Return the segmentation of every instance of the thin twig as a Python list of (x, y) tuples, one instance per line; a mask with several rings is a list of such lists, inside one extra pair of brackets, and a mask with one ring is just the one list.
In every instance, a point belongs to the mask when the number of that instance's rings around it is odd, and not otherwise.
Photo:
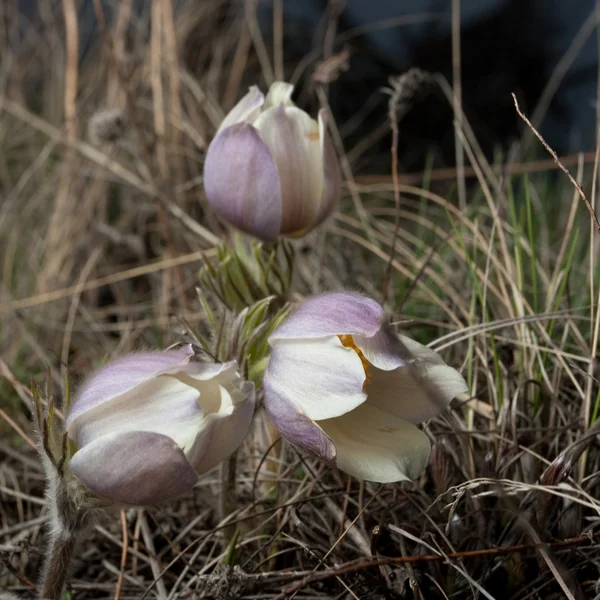
[(121, 509), (120, 512), (120, 517), (122, 529), (122, 549), (119, 575), (115, 590), (114, 600), (119, 600), (121, 590), (124, 578), (128, 552), (128, 535), (126, 515), (125, 510)]
[(108, 275), (80, 284), (67, 287), (50, 292), (8, 302), (0, 305), (0, 314), (7, 312), (29, 308), (68, 297), (76, 293), (81, 293), (107, 285), (171, 268), (180, 265), (203, 261), (216, 254), (216, 249), (208, 249), (182, 255), (172, 258), (164, 259)]
[(570, 172), (564, 165), (556, 153), (548, 144), (542, 136), (520, 109), (516, 96), (513, 92), (512, 95), (516, 110), (518, 114), (527, 125), (553, 158), (558, 167), (566, 174), (572, 184), (576, 189), (583, 200), (589, 212), (595, 227), (600, 234), (600, 222), (585, 192)]
[(466, 189), (464, 171), (464, 149), (460, 134), (463, 128), (462, 92), (461, 71), (461, 47), (460, 32), (461, 28), (460, 15), (460, 0), (452, 0), (452, 71), (453, 75), (452, 82), (452, 102), (454, 115), (455, 141), (455, 149), (457, 172), (457, 183), (459, 207), (462, 211), (466, 209)]
[(274, 76), (277, 81), (284, 81), (284, 62), (283, 47), (284, 15), (283, 0), (273, 0), (273, 48)]
[(263, 76), (269, 86), (275, 79), (273, 68), (269, 60), (268, 54), (260, 29), (256, 12), (257, 10), (258, 0), (245, 0), (244, 5), (244, 13), (247, 24), (261, 69)]
[(590, 535), (584, 535), (546, 544), (523, 544), (506, 547), (492, 548), (461, 552), (448, 553), (444, 555), (436, 554), (393, 557), (354, 561), (340, 567), (323, 572), (313, 573), (305, 577), (299, 582), (286, 588), (270, 600), (283, 600), (288, 596), (318, 581), (353, 573), (372, 567), (384, 565), (394, 565), (408, 563), (443, 562), (454, 559), (494, 557), (527, 551), (539, 550), (545, 548), (560, 549), (578, 545), (587, 542), (593, 543), (600, 535), (600, 530)]
[(148, 555), (148, 560), (154, 579), (159, 600), (167, 600), (168, 595), (166, 590), (166, 586), (163, 580), (161, 568), (158, 562), (154, 543), (151, 531), (147, 521), (145, 513), (143, 509), (139, 509), (138, 512), (141, 524), (141, 532)]
[(397, 94), (392, 92), (389, 103), (388, 115), (392, 132), (391, 151), (391, 164), (395, 212), (394, 230), (390, 250), (389, 257), (384, 274), (382, 282), (382, 304), (386, 303), (388, 293), (388, 289), (396, 247), (400, 224), (400, 197), (398, 171), (398, 141), (399, 135), (397, 113), (398, 108), (397, 103)]
[[(553, 159), (542, 159), (516, 163), (512, 162), (504, 165), (492, 165), (493, 169), (506, 175), (517, 175), (549, 171), (559, 168)], [(445, 167), (422, 171), (418, 171), (399, 175), (400, 184), (419, 184), (427, 177), (430, 182), (441, 182), (454, 180), (457, 176), (456, 167)], [(361, 185), (390, 185), (392, 181), (391, 175), (375, 174), (356, 175), (355, 181)], [(559, 158), (564, 165), (578, 165), (580, 160), (585, 164), (592, 164), (595, 160), (595, 151), (566, 155)], [(471, 166), (464, 166), (464, 178), (475, 178), (477, 174), (475, 169)]]

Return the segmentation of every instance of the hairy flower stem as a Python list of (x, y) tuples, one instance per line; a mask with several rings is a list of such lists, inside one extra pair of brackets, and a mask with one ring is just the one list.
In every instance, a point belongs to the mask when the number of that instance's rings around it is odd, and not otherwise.
[[(221, 521), (225, 520), (235, 509), (236, 484), (237, 468), (237, 450), (226, 460), (221, 463), (221, 484), (220, 507), (220, 515)], [(229, 525), (223, 530), (227, 541), (230, 542), (235, 534), (235, 525)]]
[(81, 505), (80, 491), (76, 485), (70, 485), (68, 480), (59, 469), (48, 469), (48, 485), (46, 497), (50, 511), (49, 532), (49, 543), (42, 572), (40, 598), (46, 600), (60, 600), (66, 581), (71, 561), (79, 540), (91, 521), (92, 510)]
[(72, 535), (72, 532), (64, 531), (66, 532), (53, 532), (49, 547), (47, 551), (43, 572), (42, 583), (42, 589), (40, 598), (54, 600), (60, 600), (65, 585), (69, 566), (77, 543), (77, 535)]

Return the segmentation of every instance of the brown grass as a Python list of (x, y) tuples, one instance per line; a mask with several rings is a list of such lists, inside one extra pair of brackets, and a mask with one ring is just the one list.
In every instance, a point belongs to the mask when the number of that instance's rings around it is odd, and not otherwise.
[[(458, 399), (450, 410), (425, 428), (435, 444), (429, 468), (416, 483), (380, 486), (358, 482), (287, 447), (269, 452), (273, 435), (259, 412), (254, 431), (239, 453), (233, 513), (220, 519), (219, 477), (208, 473), (195, 491), (170, 506), (110, 513), (97, 525), (75, 560), (71, 584), (75, 598), (335, 598), (490, 598), (505, 599), (598, 598), (600, 548), (598, 538), (600, 456), (597, 433), (598, 241), (577, 192), (547, 175), (530, 177), (526, 201), (523, 180), (509, 175), (541, 166), (488, 164), (461, 113), (457, 123), (457, 146), (466, 163), (457, 174), (465, 209), (433, 171), (394, 182), (388, 173), (369, 179), (355, 175), (353, 166), (374, 140), (346, 149), (340, 123), (332, 127), (346, 182), (342, 208), (325, 229), (298, 242), (297, 297), (312, 290), (357, 288), (380, 299), (387, 264), (390, 278), (385, 296), (391, 315), (408, 333), (428, 342), (468, 377), (473, 397)], [(175, 13), (170, 0), (154, 0), (140, 19), (126, 0), (81, 60), (77, 60), (77, 2), (42, 2), (43, 35), (35, 22), (21, 41), (2, 36), (6, 68), (0, 73), (0, 408), (0, 587), (31, 598), (44, 549), (44, 478), (31, 441), (28, 381), (42, 380), (50, 366), (56, 395), (60, 397), (66, 370), (75, 382), (106, 356), (148, 346), (165, 347), (183, 336), (182, 320), (200, 329), (207, 319), (196, 293), (199, 267), (228, 234), (207, 208), (202, 187), (202, 158), (219, 121), (248, 85), (317, 68), (319, 59), (329, 57), (336, 23), (329, 23), (326, 49), (321, 44), (300, 64), (287, 64), (284, 52), (285, 2), (276, 2), (275, 42), (262, 38), (252, 0), (239, 15), (224, 0), (188, 1)], [(85, 138), (89, 119), (108, 108), (121, 110), (125, 125), (121, 137), (105, 141)], [(581, 156), (570, 159), (577, 181), (584, 185), (590, 175)], [(326, 86), (310, 84), (301, 93), (326, 105)], [(451, 103), (460, 112), (460, 92), (445, 85)], [(1, 17), (14, 24), (14, 3), (5, 3)], [(542, 195), (551, 181), (552, 214)], [(389, 123), (376, 135), (389, 136)], [(102, 2), (93, 3), (102, 20)]]

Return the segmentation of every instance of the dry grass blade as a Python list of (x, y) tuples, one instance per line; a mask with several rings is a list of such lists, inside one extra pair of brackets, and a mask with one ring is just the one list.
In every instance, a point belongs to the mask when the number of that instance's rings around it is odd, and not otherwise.
[[(14, 21), (16, 2), (0, 2), (0, 196), (0, 526), (0, 589), (31, 597), (45, 550), (44, 476), (36, 452), (30, 414), (32, 389), (52, 369), (51, 391), (58, 402), (67, 369), (75, 397), (81, 381), (109, 356), (188, 341), (190, 332), (207, 347), (226, 340), (228, 330), (200, 268), (208, 257), (213, 273), (222, 272), (228, 257), (217, 249), (230, 235), (208, 207), (203, 187), (203, 165), (208, 145), (223, 118), (249, 87), (284, 78), (297, 85), (298, 103), (314, 116), (318, 107), (327, 109), (329, 129), (344, 172), (340, 209), (322, 231), (290, 242), (296, 266), (288, 298), (336, 290), (355, 290), (386, 301), (393, 327), (435, 350), (466, 377), (470, 390), (422, 428), (433, 446), (429, 465), (418, 481), (382, 485), (357, 481), (283, 442), (260, 408), (252, 432), (238, 452), (235, 487), (224, 517), (219, 511), (219, 477), (207, 472), (190, 493), (164, 506), (108, 513), (95, 527), (74, 561), (69, 593), (80, 600), (102, 597), (179, 599), (213, 597), (225, 600), (304, 598), (424, 598), (539, 600), (594, 597), (600, 573), (600, 444), (600, 387), (595, 356), (600, 340), (598, 261), (600, 223), (595, 213), (598, 152), (558, 157), (514, 102), (519, 116), (550, 154), (551, 160), (490, 163), (472, 129), (460, 95), (468, 73), (461, 59), (460, 0), (452, 1), (452, 82), (412, 69), (395, 79), (387, 113), (378, 87), (363, 106), (337, 112), (335, 100), (363, 58), (362, 36), (391, 33), (394, 28), (441, 22), (437, 13), (403, 15), (348, 29), (344, 2), (331, 1), (305, 55), (289, 52), (291, 3), (275, 0), (272, 12), (256, 0), (244, 0), (242, 12), (225, 0), (95, 1), (89, 11), (72, 0), (47, 0), (31, 21)], [(453, 112), (458, 165), (403, 174), (403, 118), (433, 81), (444, 96), (444, 110)], [(548, 84), (547, 98), (596, 18), (590, 17)], [(262, 289), (244, 269), (236, 294)], [(289, 251), (286, 264), (274, 274), (277, 294), (288, 285)], [(365, 163), (381, 165), (382, 173), (360, 171)], [(97, 32), (87, 26), (86, 13), (94, 12)], [(246, 341), (235, 348), (240, 355), (253, 346)], [(251, 325), (248, 339), (264, 330)]]
[(523, 113), (520, 108), (515, 94), (512, 94), (516, 110), (521, 119), (523, 120), (549, 153), (550, 153), (558, 167), (563, 171), (577, 191), (584, 202), (596, 229), (600, 234), (600, 222), (586, 194), (580, 185), (570, 172), (564, 165), (556, 153), (547, 143), (542, 136)]

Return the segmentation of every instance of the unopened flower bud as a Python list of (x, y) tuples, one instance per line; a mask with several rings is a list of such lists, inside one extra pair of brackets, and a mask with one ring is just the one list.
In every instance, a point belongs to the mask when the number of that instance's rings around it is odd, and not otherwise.
[(190, 362), (194, 352), (189, 344), (181, 349), (133, 354), (109, 362), (85, 383), (75, 400), (66, 421), (68, 434), (76, 448), (69, 464), (71, 472), (99, 497), (117, 503), (131, 505), (155, 504), (175, 497), (189, 490), (196, 484), (199, 474), (209, 470), (235, 451), (247, 434), (254, 411), (255, 402), (253, 385), (240, 379), (235, 361), (221, 364)]
[(430, 453), (430, 439), (416, 425), (437, 415), (458, 395), (467, 391), (466, 382), (456, 370), (448, 366), (436, 352), (405, 336), (394, 334), (389, 327), (382, 307), (375, 301), (355, 294), (333, 293), (306, 300), (268, 339), (273, 351), (264, 379), (265, 407), (279, 430), (290, 442), (313, 455), (334, 463), (342, 470), (359, 478), (379, 482), (390, 482), (417, 478), (426, 466)]
[(334, 210), (339, 200), (341, 180), (338, 160), (326, 127), (327, 111), (321, 110), (316, 121), (291, 102), (293, 85), (276, 81), (271, 87), (266, 97), (255, 86), (226, 116), (208, 150), (204, 170), (204, 183), (208, 202), (218, 215), (240, 230), (266, 241), (275, 240), (279, 235), (298, 236), (303, 235), (323, 222)]

